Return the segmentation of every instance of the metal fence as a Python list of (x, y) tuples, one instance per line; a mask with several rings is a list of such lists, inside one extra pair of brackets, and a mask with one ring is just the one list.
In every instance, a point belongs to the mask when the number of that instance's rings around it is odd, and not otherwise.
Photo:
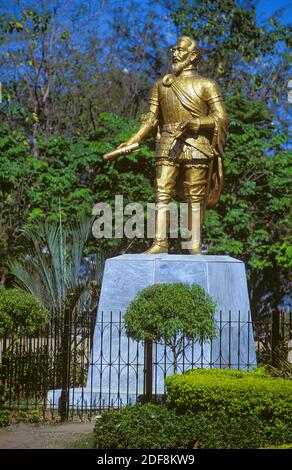
[[(93, 316), (86, 315), (80, 318), (65, 322), (60, 318), (53, 318), (49, 325), (33, 336), (17, 336), (0, 338), (0, 408), (5, 409), (39, 409), (65, 420), (77, 414), (91, 414), (109, 408), (117, 408), (137, 400), (150, 399), (152, 395), (158, 400), (163, 399), (165, 377), (173, 373), (173, 360), (169, 350), (161, 343), (146, 344), (145, 346), (126, 337), (121, 313), (117, 321), (113, 321), (112, 316), (101, 316), (96, 322)], [(194, 368), (203, 367), (229, 368), (249, 370), (257, 364), (275, 364), (280, 345), (287, 358), (292, 344), (292, 313), (275, 312), (270, 316), (255, 319), (251, 322), (242, 322), (238, 313), (234, 321), (231, 312), (223, 322), (221, 313), (217, 322), (217, 337), (208, 343), (193, 342), (184, 351), (178, 363), (178, 373)]]

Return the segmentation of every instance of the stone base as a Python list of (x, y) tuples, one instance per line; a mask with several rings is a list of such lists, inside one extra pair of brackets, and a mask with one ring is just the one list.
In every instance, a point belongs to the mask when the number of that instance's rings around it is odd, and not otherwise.
[[(101, 394), (99, 389), (89, 388), (83, 387), (85, 388), (75, 388), (69, 390), (68, 408), (81, 411), (94, 409), (97, 410), (106, 408), (110, 404), (112, 408), (119, 408), (131, 403), (133, 404), (137, 401), (135, 393), (127, 395), (126, 393), (116, 396), (114, 401), (112, 394), (106, 393)], [(47, 409), (60, 409), (61, 393), (61, 389), (54, 390), (49, 390), (47, 397)]]
[[(119, 402), (127, 402), (127, 397), (135, 398), (143, 393), (144, 347), (126, 337), (121, 321), (129, 304), (141, 290), (150, 285), (158, 283), (175, 283), (198, 284), (207, 291), (217, 304), (215, 316), (220, 334), (211, 342), (206, 342), (202, 345), (195, 343), (185, 354), (178, 365), (178, 372), (199, 367), (227, 368), (248, 370), (256, 366), (256, 360), (245, 269), (244, 263), (228, 256), (148, 254), (128, 254), (108, 259), (106, 262), (95, 329), (91, 364), (89, 370), (86, 389), (95, 391), (96, 395), (93, 401), (91, 392), (89, 403), (106, 400), (108, 405)], [(172, 358), (170, 352), (158, 344), (153, 353), (154, 370), (153, 377), (153, 393), (158, 394), (163, 393), (165, 376), (173, 374)]]

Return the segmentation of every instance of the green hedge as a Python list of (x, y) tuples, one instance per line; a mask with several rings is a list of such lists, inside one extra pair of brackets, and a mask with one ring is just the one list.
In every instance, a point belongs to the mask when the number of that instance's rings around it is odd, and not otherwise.
[(183, 448), (188, 446), (190, 440), (188, 419), (180, 420), (175, 419), (175, 414), (162, 405), (146, 404), (138, 404), (133, 406), (129, 405), (119, 411), (103, 413), (96, 421), (95, 432), (95, 443), (97, 448), (102, 449), (148, 449)]
[(292, 382), (286, 379), (274, 378), (263, 375), (260, 371), (246, 372), (223, 369), (196, 369), (180, 375), (174, 375), (166, 379), (167, 397), (166, 404), (181, 413), (190, 410), (196, 412), (203, 412), (212, 418), (216, 417), (221, 409), (225, 412), (227, 416), (232, 417), (240, 416), (241, 417), (256, 416), (266, 423), (284, 430), (291, 429), (292, 403)]
[(12, 410), (0, 410), (0, 428), (9, 426), (10, 424), (27, 423), (39, 423), (42, 419), (42, 414), (39, 409), (25, 410)]
[(268, 428), (262, 420), (256, 416), (240, 417), (229, 418), (223, 410), (219, 411), (216, 417), (212, 419), (205, 413), (188, 412), (180, 414), (164, 405), (142, 404), (132, 406), (130, 405), (118, 411), (105, 412), (97, 419), (95, 429), (95, 447), (99, 449), (185, 449), (202, 448), (233, 449), (256, 448), (289, 442), (289, 436), (286, 430)]
[(212, 369), (198, 369), (179, 375), (175, 375), (166, 379), (167, 392), (166, 405), (142, 404), (127, 407), (117, 412), (106, 412), (97, 419), (95, 430), (95, 446), (100, 449), (142, 449), (239, 448), (256, 448), (292, 442), (291, 418), (292, 414), (292, 382), (284, 379), (268, 377), (263, 369), (250, 372)]

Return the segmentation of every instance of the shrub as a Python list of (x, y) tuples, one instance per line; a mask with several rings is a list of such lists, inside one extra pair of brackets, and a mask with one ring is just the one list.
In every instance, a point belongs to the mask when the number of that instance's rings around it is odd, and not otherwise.
[[(46, 410), (44, 408), (38, 409), (20, 409), (12, 408), (10, 409), (4, 409), (0, 410), (0, 427), (4, 427), (20, 423), (33, 423), (37, 424), (38, 423), (47, 421)], [(50, 418), (50, 413), (47, 413), (47, 414)]]
[(8, 410), (0, 410), (0, 427), (4, 427), (9, 426), (9, 425), (11, 422), (11, 412)]
[[(40, 345), (37, 343), (24, 352), (24, 342), (20, 341), (19, 343), (14, 343), (12, 348), (6, 350), (2, 355), (2, 364), (0, 364), (0, 404), (7, 404), (7, 402), (14, 402), (15, 400), (26, 401), (37, 394), (38, 399), (43, 400), (47, 393), (47, 389), (57, 388), (61, 387), (62, 379), (62, 362), (63, 358), (61, 349), (53, 351), (49, 349), (49, 344)], [(86, 380), (86, 366), (82, 367), (77, 357), (70, 361), (69, 382), (71, 387), (83, 386)]]
[(27, 423), (29, 418), (28, 416), (28, 412), (24, 410), (18, 410), (16, 418), (18, 422), (25, 423)]
[(163, 341), (172, 351), (174, 359), (174, 365), (175, 371), (178, 358), (182, 353), (184, 349), (187, 345), (185, 340), (189, 341), (198, 340), (202, 341), (215, 336), (215, 324), (214, 320), (215, 304), (207, 292), (198, 285), (189, 286), (181, 283), (175, 283), (173, 284), (156, 284), (148, 287), (140, 292), (136, 299), (130, 304), (124, 317), (127, 335), (136, 340), (151, 341)]
[(39, 423), (41, 420), (41, 415), (40, 411), (36, 409), (37, 410), (32, 410), (31, 415), (29, 421), (32, 423)]
[(14, 340), (7, 343), (2, 356), (2, 363), (0, 364), (1, 380), (0, 390), (1, 394), (0, 402), (4, 402), (9, 398), (11, 398), (21, 390), (22, 396), (33, 386), (35, 391), (39, 384), (35, 383), (36, 377), (40, 377), (41, 371), (44, 378), (47, 374), (47, 368), (43, 359), (44, 355), (38, 360), (39, 355), (34, 351), (23, 352), (21, 338), (34, 335), (40, 331), (48, 322), (48, 312), (36, 298), (32, 295), (17, 289), (6, 289), (0, 286), (0, 337), (8, 337)]
[(120, 411), (103, 413), (97, 420), (95, 428), (95, 447), (99, 449), (181, 449), (204, 448), (257, 448), (266, 445), (284, 443), (288, 440), (287, 432), (271, 431), (259, 417), (253, 415), (246, 417), (237, 416), (231, 419), (224, 411), (219, 410), (216, 417), (211, 420), (207, 414), (202, 412), (196, 413), (190, 411), (181, 414), (163, 405), (146, 404), (146, 405), (137, 404), (133, 406), (129, 405)]
[(284, 379), (264, 376), (262, 372), (247, 372), (230, 370), (202, 369), (196, 369), (180, 375), (174, 375), (166, 379), (167, 397), (166, 401), (169, 406), (180, 412), (190, 410), (194, 412), (203, 412), (212, 419), (217, 416), (220, 410), (224, 410), (229, 418), (239, 417), (246, 418), (252, 416), (260, 418), (266, 425), (281, 431), (291, 431), (292, 399), (292, 383)]
[(104, 413), (97, 419), (95, 429), (96, 447), (103, 449), (148, 449), (187, 448), (191, 440), (191, 425), (187, 418), (181, 419), (176, 419), (175, 413), (167, 408), (163, 405), (145, 404), (146, 405), (138, 404), (134, 406), (130, 405), (116, 412), (108, 412)]
[(14, 337), (18, 337), (22, 335), (30, 335), (34, 334), (48, 322), (48, 312), (34, 296), (28, 293), (15, 289), (6, 289), (0, 286), (0, 336), (9, 335), (13, 335)]

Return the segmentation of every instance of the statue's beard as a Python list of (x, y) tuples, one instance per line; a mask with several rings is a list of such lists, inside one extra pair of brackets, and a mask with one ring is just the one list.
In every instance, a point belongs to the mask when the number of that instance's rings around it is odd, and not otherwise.
[(192, 62), (190, 58), (188, 58), (183, 61), (177, 62), (173, 62), (172, 65), (172, 70), (176, 75), (180, 73), (187, 67), (190, 65), (191, 65)]

